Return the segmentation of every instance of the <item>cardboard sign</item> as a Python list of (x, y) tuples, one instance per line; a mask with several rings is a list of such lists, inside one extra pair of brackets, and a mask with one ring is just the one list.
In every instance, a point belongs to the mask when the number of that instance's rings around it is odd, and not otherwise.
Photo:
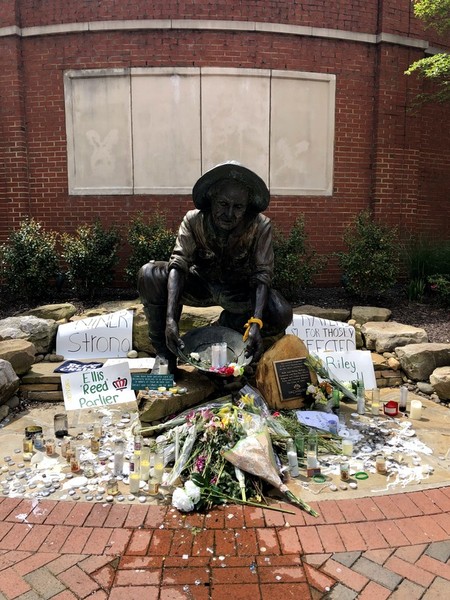
[(136, 402), (136, 397), (134, 392), (131, 388), (131, 376), (127, 362), (113, 366), (86, 372), (79, 372), (68, 374), (62, 374), (61, 379), (65, 408), (69, 410), (90, 409), (132, 402)]
[(377, 387), (374, 369), (370, 351), (357, 350), (346, 352), (318, 352), (317, 354), (331, 375), (336, 379), (342, 382), (347, 382), (359, 380), (363, 380), (365, 389), (373, 389)]
[(317, 354), (320, 351), (330, 351), (334, 352), (356, 350), (355, 331), (354, 327), (346, 323), (324, 319), (307, 315), (294, 315), (293, 320), (289, 327), (286, 329), (286, 333), (295, 335), (303, 341), (309, 352)]
[(128, 352), (132, 349), (132, 336), (133, 310), (122, 310), (116, 312), (92, 317), (71, 322), (58, 327), (56, 343), (56, 353), (66, 358), (93, 358), (126, 357)]

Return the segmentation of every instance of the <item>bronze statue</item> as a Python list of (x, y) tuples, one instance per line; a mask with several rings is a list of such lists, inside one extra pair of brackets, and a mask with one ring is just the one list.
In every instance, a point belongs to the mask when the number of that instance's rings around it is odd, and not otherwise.
[(292, 320), (292, 308), (279, 292), (271, 288), (274, 263), (271, 220), (261, 213), (269, 206), (270, 196), (269, 191), (263, 180), (253, 172), (235, 161), (218, 164), (199, 178), (193, 189), (193, 201), (196, 209), (188, 212), (183, 218), (169, 262), (151, 261), (141, 268), (138, 275), (138, 290), (142, 300), (149, 327), (149, 336), (158, 356), (167, 358), (171, 373), (175, 370), (177, 349), (183, 349), (183, 342), (180, 338), (178, 325), (183, 305), (202, 307), (219, 305), (224, 309), (219, 317), (219, 324), (231, 328), (248, 336), (247, 353), (255, 363), (263, 352), (262, 336), (272, 336), (283, 332)]

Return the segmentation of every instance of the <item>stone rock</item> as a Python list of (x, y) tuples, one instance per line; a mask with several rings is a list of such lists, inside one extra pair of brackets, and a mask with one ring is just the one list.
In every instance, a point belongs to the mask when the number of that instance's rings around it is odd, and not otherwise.
[(138, 353), (135, 349), (131, 350), (127, 353), (127, 358), (132, 359), (136, 359), (138, 357)]
[(391, 312), (389, 309), (367, 306), (353, 306), (351, 314), (351, 318), (361, 325), (370, 322), (381, 322), (388, 321), (391, 316)]
[(387, 364), (385, 357), (375, 352), (371, 352), (371, 358), (373, 365), (375, 371), (379, 371), (385, 369)]
[(28, 372), (35, 361), (36, 349), (32, 343), (24, 339), (12, 339), (14, 340), (0, 341), (0, 358), (9, 362), (17, 375), (22, 375)]
[(64, 361), (64, 357), (60, 355), (52, 353), (48, 357), (48, 361), (54, 363), (56, 363)]
[(33, 316), (17, 316), (0, 320), (0, 340), (17, 339), (25, 339), (34, 344), (37, 353), (46, 353), (52, 350), (57, 330), (57, 325), (55, 321), (51, 319), (43, 319)]
[(15, 395), (10, 398), (10, 399), (6, 401), (5, 405), (6, 405), (10, 408), (8, 409), (13, 409), (18, 408), (20, 404), (20, 400), (18, 396), (16, 395)]
[(375, 350), (380, 353), (392, 351), (398, 347), (410, 344), (420, 344), (428, 341), (428, 336), (424, 329), (402, 324), (394, 321), (388, 322), (371, 322), (367, 322), (362, 326), (361, 330), (365, 340), (366, 349)]
[(196, 369), (188, 365), (181, 365), (178, 368), (182, 377), (181, 381), (176, 380), (179, 387), (186, 387), (188, 391), (184, 394), (175, 394), (170, 397), (162, 397), (149, 391), (139, 391), (137, 397), (140, 414), (140, 419), (142, 423), (150, 423), (161, 419), (169, 415), (178, 413), (205, 401), (215, 388), (214, 384), (211, 380)]
[(392, 357), (390, 357), (389, 359), (388, 357), (387, 363), (390, 368), (395, 371), (398, 371), (400, 368), (400, 363), (396, 358)]
[(436, 368), (430, 376), (430, 382), (435, 392), (441, 400), (450, 400), (450, 366), (445, 366)]
[(20, 314), (29, 315), (44, 319), (51, 319), (64, 322), (68, 320), (77, 313), (77, 309), (72, 303), (61, 303), (59, 304), (53, 304), (43, 305), (27, 311)]
[[(266, 401), (270, 408), (289, 409), (301, 408), (304, 404), (304, 399), (302, 391), (295, 398), (283, 398), (279, 388), (274, 363), (278, 361), (282, 361), (292, 359), (304, 358), (308, 356), (308, 352), (306, 346), (297, 336), (289, 334), (283, 336), (264, 353), (257, 366), (255, 375), (257, 387)], [(306, 372), (308, 382), (314, 382), (316, 379), (315, 374)]]
[(1, 421), (6, 418), (9, 414), (10, 410), (9, 406), (6, 404), (4, 404), (0, 406), (0, 421)]
[(419, 344), (411, 344), (394, 349), (400, 362), (402, 369), (411, 380), (415, 381), (421, 381), (428, 380), (435, 369), (439, 367), (450, 365), (450, 344), (438, 343), (423, 343)]
[(424, 382), (420, 381), (416, 383), (418, 390), (422, 393), (428, 395), (432, 395), (434, 391), (433, 386), (428, 382)]
[(0, 405), (4, 404), (7, 401), (13, 396), (14, 396), (19, 387), (20, 382), (18, 377), (13, 368), (10, 362), (2, 359), (0, 359)]
[(314, 317), (327, 319), (335, 321), (346, 322), (350, 315), (350, 311), (346, 309), (338, 308), (323, 308), (312, 305), (301, 305), (303, 306), (298, 306), (293, 309), (293, 314), (301, 315), (302, 314), (306, 314)]

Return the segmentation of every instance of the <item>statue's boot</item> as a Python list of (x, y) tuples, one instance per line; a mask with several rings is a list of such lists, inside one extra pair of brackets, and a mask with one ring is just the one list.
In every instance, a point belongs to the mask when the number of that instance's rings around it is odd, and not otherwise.
[(177, 358), (167, 347), (165, 334), (167, 306), (144, 303), (143, 306), (148, 325), (150, 341), (156, 353), (155, 365), (159, 363), (161, 358), (167, 360), (169, 373), (176, 374)]

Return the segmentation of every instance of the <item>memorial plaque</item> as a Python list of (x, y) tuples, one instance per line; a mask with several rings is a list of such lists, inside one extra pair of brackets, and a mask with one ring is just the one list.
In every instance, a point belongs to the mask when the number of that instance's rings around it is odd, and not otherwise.
[(305, 362), (306, 358), (297, 358), (278, 361), (273, 361), (281, 402), (304, 397), (307, 387), (311, 380), (310, 372)]
[(131, 376), (132, 382), (131, 386), (133, 390), (138, 390), (151, 389), (156, 390), (160, 387), (167, 387), (165, 388), (173, 387), (174, 378), (173, 374), (162, 374), (140, 373), (132, 373)]

